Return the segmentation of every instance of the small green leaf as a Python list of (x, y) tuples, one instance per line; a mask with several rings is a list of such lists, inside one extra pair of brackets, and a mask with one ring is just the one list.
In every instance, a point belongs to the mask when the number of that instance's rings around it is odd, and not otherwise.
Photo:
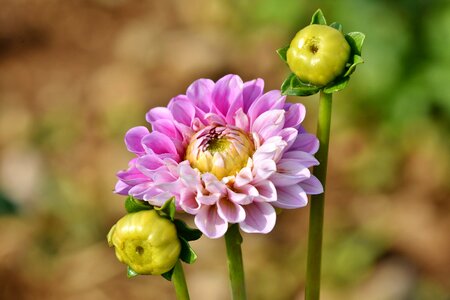
[(180, 259), (185, 262), (189, 264), (191, 264), (195, 262), (197, 258), (197, 254), (194, 251), (190, 246), (189, 244), (184, 238), (180, 237), (179, 237), (181, 244), (181, 246)]
[(347, 85), (350, 79), (350, 77), (343, 77), (333, 82), (329, 85), (324, 88), (323, 91), (325, 93), (330, 94), (341, 90), (345, 88)]
[(310, 25), (311, 24), (327, 25), (326, 20), (321, 9), (319, 9), (313, 14)]
[(175, 211), (176, 213), (175, 198), (173, 197), (171, 198), (165, 202), (163, 206), (159, 208), (155, 207), (155, 210), (159, 211), (165, 215), (172, 221), (174, 221)]
[(172, 268), (172, 269), (165, 273), (161, 274), (162, 277), (169, 281), (173, 280), (172, 279), (172, 276), (175, 268)]
[(197, 240), (202, 236), (202, 232), (201, 231), (197, 229), (191, 228), (183, 221), (175, 218), (174, 223), (175, 225), (177, 230), (178, 236), (183, 238), (187, 241), (190, 241)]
[(365, 36), (363, 33), (359, 32), (351, 32), (344, 35), (351, 48), (351, 52), (354, 54), (361, 56), (362, 47), (364, 42)]
[(353, 56), (353, 60), (351, 64), (351, 65), (345, 73), (343, 77), (347, 77), (351, 75), (355, 70), (357, 65), (360, 64), (362, 64), (364, 61), (361, 56), (357, 55), (355, 55)]
[(145, 210), (149, 210), (153, 209), (153, 205), (152, 207), (148, 202), (136, 199), (134, 197), (130, 196), (125, 200), (125, 208), (128, 213), (139, 212), (137, 211)]
[(281, 89), (283, 95), (296, 96), (307, 96), (312, 95), (316, 93), (320, 90), (320, 87), (319, 87), (301, 82), (297, 76), (293, 73), (291, 73), (282, 84)]
[(334, 28), (340, 31), (341, 32), (343, 32), (343, 28), (341, 24), (336, 22), (334, 22), (329, 25), (329, 26)]
[(289, 46), (289, 45), (282, 48), (276, 50), (277, 53), (282, 60), (286, 63), (287, 63), (287, 52), (289, 48)]
[(132, 267), (127, 266), (127, 276), (128, 278), (132, 278), (137, 276), (140, 275), (131, 268)]

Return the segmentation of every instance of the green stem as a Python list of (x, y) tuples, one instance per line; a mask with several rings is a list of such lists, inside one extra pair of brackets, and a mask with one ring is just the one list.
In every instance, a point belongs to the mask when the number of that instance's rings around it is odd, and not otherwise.
[(320, 281), (321, 265), (322, 243), (323, 229), (324, 209), (325, 191), (329, 142), (332, 104), (332, 94), (327, 94), (322, 91), (320, 93), (318, 125), (317, 128), (317, 136), (320, 142), (320, 147), (316, 157), (321, 164), (314, 168), (313, 173), (321, 182), (324, 189), (324, 193), (317, 195), (312, 195), (311, 200), (309, 228), (307, 263), (306, 280), (306, 300), (318, 300), (320, 296)]
[(234, 224), (229, 227), (225, 237), (227, 256), (229, 275), (232, 291), (232, 300), (246, 300), (245, 280), (241, 247), (242, 241), (242, 236), (240, 235), (239, 228), (238, 224)]
[(172, 277), (172, 281), (174, 285), (175, 289), (176, 295), (177, 300), (188, 300), (190, 299), (188, 290), (182, 265), (180, 260), (178, 260), (175, 266), (175, 268)]

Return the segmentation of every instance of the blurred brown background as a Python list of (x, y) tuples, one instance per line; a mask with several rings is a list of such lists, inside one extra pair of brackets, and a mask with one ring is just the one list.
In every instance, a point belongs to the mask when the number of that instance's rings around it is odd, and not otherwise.
[[(358, 68), (348, 88), (335, 96), (330, 154), (323, 269), (323, 299), (366, 299), (371, 300), (450, 299), (450, 51), (450, 2), (434, 0), (371, 1), (355, 0), (309, 2), (305, 0), (280, 1), (276, 0), (236, 1), (193, 0), (189, 1), (97, 0), (1, 0), (0, 5), (0, 299), (175, 299), (171, 284), (160, 277), (126, 278), (125, 267), (116, 260), (112, 249), (108, 248), (105, 237), (111, 225), (124, 214), (122, 197), (112, 194), (116, 171), (125, 167), (132, 155), (125, 150), (122, 137), (129, 127), (145, 124), (144, 113), (153, 106), (167, 104), (171, 97), (183, 92), (192, 81), (201, 77), (217, 79), (228, 73), (237, 73), (247, 80), (262, 76), (270, 89), (278, 88), (288, 71), (274, 51), (288, 43), (298, 29), (308, 24), (311, 15), (320, 6), (329, 20), (342, 22), (345, 31), (363, 31), (367, 37), (363, 52), (366, 63)], [(303, 299), (308, 212), (307, 208), (280, 214), (275, 230), (269, 235), (244, 235), (244, 257), (250, 299)], [(203, 239), (192, 244), (200, 256), (196, 264), (185, 267), (192, 299), (229, 299), (224, 241)], [(305, 125), (310, 132), (315, 130), (317, 100), (316, 96), (300, 99), (309, 109)]]

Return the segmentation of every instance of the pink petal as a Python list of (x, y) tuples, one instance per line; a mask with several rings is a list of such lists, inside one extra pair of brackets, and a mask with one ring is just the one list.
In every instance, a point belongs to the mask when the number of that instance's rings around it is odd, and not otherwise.
[(157, 156), (153, 154), (149, 154), (139, 158), (136, 163), (136, 168), (141, 172), (147, 176), (151, 178), (156, 170), (157, 170), (164, 167), (164, 161), (160, 158)]
[(258, 190), (259, 196), (255, 198), (255, 201), (272, 202), (277, 200), (277, 191), (274, 184), (269, 180), (265, 180), (255, 184), (256, 189)]
[(222, 195), (226, 195), (227, 191), (227, 189), (224, 183), (218, 180), (217, 177), (210, 173), (205, 173), (203, 174), (202, 175), (202, 179), (205, 185), (205, 189), (211, 193), (217, 193)]
[(266, 140), (273, 136), (278, 134), (284, 125), (285, 117), (284, 118), (285, 111), (279, 109), (275, 110), (267, 111), (261, 114), (254, 122), (251, 128), (252, 132), (256, 132), (265, 140)]
[(323, 193), (323, 187), (319, 180), (314, 176), (311, 176), (311, 177), (307, 179), (300, 182), (299, 184), (302, 188), (307, 194), (319, 194)]
[(286, 151), (292, 146), (295, 141), (297, 137), (298, 133), (297, 129), (293, 128), (284, 128), (278, 133), (287, 144), (285, 148), (283, 149)]
[(217, 203), (220, 199), (221, 198), (221, 194), (217, 193), (209, 194), (205, 195), (201, 193), (197, 193), (197, 195), (196, 200), (200, 203), (206, 205), (213, 205)]
[(317, 159), (311, 154), (303, 151), (289, 151), (285, 153), (284, 152), (283, 159), (291, 159), (298, 160), (304, 166), (308, 168), (312, 166), (320, 165)]
[(159, 132), (169, 137), (174, 139), (181, 140), (183, 139), (182, 135), (176, 126), (173, 120), (165, 119), (161, 119), (153, 122), (152, 123), (152, 130), (158, 132)]
[(276, 172), (277, 168), (277, 167), (276, 163), (272, 160), (268, 160), (270, 159), (255, 163), (253, 170), (254, 179), (253, 182), (258, 182), (266, 179)]
[(229, 199), (223, 198), (217, 203), (218, 212), (219, 216), (223, 219), (230, 223), (238, 223), (244, 220), (245, 218), (245, 211), (240, 205), (228, 200)]
[(230, 189), (228, 189), (228, 199), (237, 204), (244, 205), (251, 203), (253, 200), (253, 196), (247, 193), (237, 193), (233, 191)]
[(114, 193), (121, 195), (125, 195), (125, 196), (129, 194), (129, 190), (133, 187), (125, 183), (120, 180), (118, 180), (115, 186)]
[(285, 128), (290, 127), (295, 127), (299, 125), (304, 119), (306, 114), (306, 110), (303, 104), (297, 103), (295, 103), (291, 105), (290, 106), (286, 113), (285, 118), (286, 116), (285, 124)]
[(196, 214), (199, 210), (201, 206), (201, 204), (196, 201), (196, 193), (187, 189), (182, 189), (180, 192), (180, 199), (179, 203), (182, 209), (188, 213), (191, 214)]
[(238, 101), (242, 101), (242, 94), (243, 82), (239, 76), (230, 74), (225, 76), (218, 80), (215, 86), (213, 91), (212, 98), (215, 110), (219, 114), (225, 117), (230, 107), (234, 102)]
[(156, 107), (147, 112), (146, 117), (147, 122), (151, 123), (157, 120), (164, 119), (173, 119), (172, 113), (170, 111), (167, 107)]
[(314, 135), (307, 133), (302, 133), (297, 136), (297, 138), (294, 143), (291, 147), (292, 150), (298, 150), (310, 153), (311, 154), (315, 154), (319, 148), (319, 143), (318, 139)]
[(266, 160), (268, 159), (276, 161), (280, 158), (282, 152), (286, 146), (288, 144), (279, 136), (274, 136), (266, 141), (257, 149), (253, 155), (253, 160), (254, 164), (255, 164), (260, 161)]
[(188, 88), (186, 93), (187, 97), (191, 100), (194, 105), (200, 109), (205, 112), (209, 112), (210, 110), (212, 101), (211, 100), (213, 90), (215, 85), (213, 81), (209, 79), (200, 79), (193, 82)]
[(262, 202), (255, 202), (244, 207), (246, 213), (246, 217), (243, 222), (239, 223), (240, 227), (244, 232), (251, 233), (268, 233), (274, 228), (276, 221), (276, 216), (275, 209), (270, 204)]
[(129, 192), (129, 196), (130, 195), (138, 199), (143, 199), (144, 196), (146, 192), (150, 190), (153, 186), (153, 182), (150, 182), (150, 181), (132, 187)]
[(243, 167), (236, 176), (234, 185), (235, 187), (239, 187), (245, 185), (249, 183), (253, 180), (253, 177), (251, 169), (248, 167)]
[(284, 158), (277, 163), (277, 172), (273, 173), (270, 179), (276, 186), (287, 186), (295, 184), (310, 177), (311, 174), (308, 168), (301, 164), (298, 160), (292, 159), (284, 159)]
[(125, 142), (126, 146), (129, 151), (137, 154), (141, 154), (145, 153), (145, 149), (142, 145), (142, 140), (145, 136), (149, 134), (149, 130), (146, 127), (142, 126), (137, 126), (139, 127), (130, 128), (125, 135)]
[(279, 90), (273, 90), (266, 93), (254, 101), (248, 110), (248, 115), (251, 123), (255, 122), (256, 119), (262, 114), (268, 111), (273, 110), (283, 110), (284, 115), (284, 109), (283, 109), (286, 97), (282, 95)]
[(158, 132), (152, 132), (143, 138), (142, 143), (146, 149), (150, 149), (156, 154), (163, 154), (167, 153), (172, 154), (178, 156), (178, 153), (176, 148), (173, 142), (170, 138), (163, 134)]
[(207, 237), (213, 239), (221, 237), (225, 234), (228, 228), (228, 223), (224, 219), (220, 217), (217, 211), (217, 207), (214, 205), (212, 206), (202, 206), (199, 211), (195, 217), (194, 221), (198, 229), (204, 233)]
[(249, 111), (248, 110), (251, 105), (256, 99), (262, 95), (264, 87), (264, 81), (259, 78), (254, 80), (250, 81), (244, 83), (243, 92), (243, 98), (244, 106), (243, 108), (245, 113)]
[(287, 209), (292, 209), (306, 206), (308, 202), (307, 196), (304, 190), (298, 185), (290, 185), (292, 186), (277, 187), (278, 201), (272, 203), (274, 206)]
[(183, 124), (187, 126), (191, 126), (196, 113), (196, 111), (193, 105), (189, 100), (187, 96), (183, 95), (179, 95), (171, 100), (168, 106), (169, 110), (171, 111), (173, 116), (176, 121)]
[(246, 132), (250, 131), (249, 130), (249, 120), (247, 116), (243, 111), (241, 107), (236, 113), (234, 119), (234, 123), (236, 126), (237, 127)]

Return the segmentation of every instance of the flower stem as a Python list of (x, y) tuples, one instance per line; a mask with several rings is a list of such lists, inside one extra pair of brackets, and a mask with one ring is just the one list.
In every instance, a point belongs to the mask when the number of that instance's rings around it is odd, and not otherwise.
[(321, 164), (313, 168), (313, 174), (319, 179), (323, 186), (325, 192), (318, 195), (312, 195), (311, 200), (309, 228), (307, 263), (306, 280), (306, 300), (318, 300), (320, 296), (320, 282), (321, 264), (322, 244), (325, 194), (326, 188), (327, 161), (328, 155), (330, 129), (332, 105), (332, 94), (327, 94), (322, 91), (320, 93), (318, 125), (317, 128), (317, 136), (320, 142), (320, 147), (316, 157)]
[(225, 235), (226, 248), (230, 282), (231, 284), (233, 300), (246, 300), (245, 280), (241, 247), (242, 241), (243, 241), (239, 231), (239, 224), (232, 224), (228, 229)]
[(175, 265), (175, 268), (172, 277), (172, 281), (174, 285), (175, 289), (176, 295), (177, 300), (188, 300), (190, 299), (188, 290), (182, 265), (179, 259)]

